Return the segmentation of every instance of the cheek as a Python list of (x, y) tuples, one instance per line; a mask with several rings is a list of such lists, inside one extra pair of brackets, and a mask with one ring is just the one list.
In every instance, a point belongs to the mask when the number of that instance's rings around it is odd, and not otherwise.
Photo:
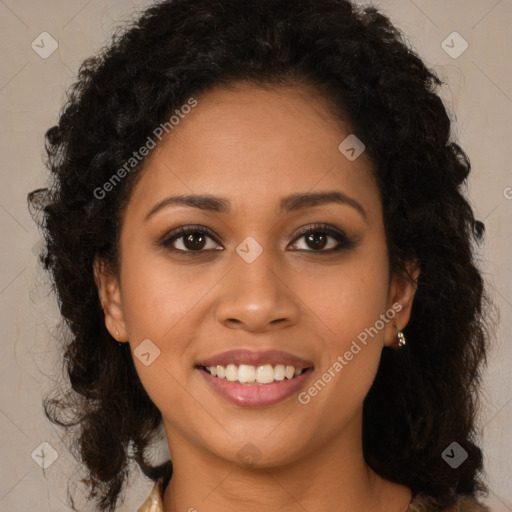
[(176, 410), (186, 411), (190, 404), (182, 392), (188, 368), (183, 365), (190, 340), (193, 336), (192, 327), (186, 319), (200, 296), (195, 281), (186, 280), (183, 273), (173, 271), (165, 261), (156, 261), (152, 259), (137, 258), (135, 252), (132, 258), (125, 257), (121, 272), (123, 313), (135, 367), (140, 380), (149, 397), (159, 410), (166, 411), (171, 403)]
[(187, 282), (180, 273), (170, 271), (169, 266), (162, 262), (152, 262), (147, 264), (148, 260), (126, 257), (121, 270), (123, 313), (135, 367), (143, 386), (157, 407), (165, 407), (165, 401), (169, 399), (178, 400), (180, 395), (176, 391), (180, 386), (176, 383), (184, 381), (186, 369), (181, 362), (185, 359), (188, 343), (193, 333), (188, 331), (191, 325), (185, 320), (200, 296), (194, 288), (194, 283)]
[[(341, 349), (348, 340), (355, 339), (359, 334), (375, 324), (381, 314), (385, 313), (387, 307), (389, 276), (385, 258), (381, 258), (365, 253), (359, 253), (351, 258), (346, 264), (334, 266), (319, 273), (314, 274), (308, 273), (308, 278), (303, 282), (302, 289), (297, 295), (307, 297), (306, 303), (317, 316), (331, 340), (331, 345), (338, 345)], [(383, 254), (377, 251), (373, 254)]]
[(381, 319), (381, 315), (386, 313), (387, 307), (389, 278), (387, 260), (381, 246), (376, 245), (373, 250), (362, 251), (346, 260), (343, 264), (331, 267), (327, 274), (310, 276), (303, 286), (303, 292), (307, 298), (306, 304), (319, 320), (318, 325), (324, 334), (316, 339), (322, 344), (321, 361), (317, 378), (326, 383), (327, 392), (323, 394), (323, 384), (320, 382), (310, 390), (313, 395), (318, 394), (319, 401), (318, 406), (338, 410), (341, 417), (354, 411), (359, 407), (372, 384), (377, 371), (382, 350), (385, 323)]
[(201, 280), (187, 278), (187, 274), (173, 267), (163, 258), (137, 258), (135, 254), (133, 258), (126, 258), (122, 268), (122, 294), (124, 318), (129, 334), (134, 340), (140, 338), (153, 338), (157, 340), (162, 340), (174, 330), (179, 330), (183, 325), (179, 323), (187, 314), (198, 300), (200, 287), (204, 291), (204, 285), (199, 282)]

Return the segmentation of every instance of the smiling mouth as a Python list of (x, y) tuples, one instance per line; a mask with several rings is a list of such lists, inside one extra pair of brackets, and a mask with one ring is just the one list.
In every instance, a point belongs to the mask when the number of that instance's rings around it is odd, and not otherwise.
[(219, 365), (215, 366), (199, 366), (199, 368), (216, 378), (239, 384), (244, 384), (250, 386), (259, 386), (272, 384), (295, 379), (310, 368), (296, 368), (293, 366), (280, 364), (274, 365), (266, 364), (257, 366), (241, 364), (239, 365), (229, 364), (226, 366)]

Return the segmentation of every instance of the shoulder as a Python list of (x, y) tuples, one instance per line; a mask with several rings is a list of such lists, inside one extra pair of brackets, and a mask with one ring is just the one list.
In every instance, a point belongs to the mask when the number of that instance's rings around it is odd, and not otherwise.
[(163, 490), (163, 478), (159, 478), (155, 483), (149, 495), (141, 506), (137, 510), (137, 512), (163, 512), (163, 502), (162, 498)]
[(420, 494), (413, 499), (406, 512), (490, 512), (489, 509), (477, 501), (474, 497), (468, 496), (460, 496), (454, 504), (441, 510), (433, 504), (432, 500), (427, 496)]

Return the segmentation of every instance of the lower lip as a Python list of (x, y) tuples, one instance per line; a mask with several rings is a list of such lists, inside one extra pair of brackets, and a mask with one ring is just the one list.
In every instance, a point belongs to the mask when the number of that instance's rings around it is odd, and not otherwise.
[(288, 398), (296, 393), (303, 385), (305, 381), (312, 372), (313, 368), (309, 368), (300, 375), (292, 379), (287, 379), (269, 384), (255, 385), (247, 385), (229, 381), (227, 379), (215, 377), (202, 368), (197, 368), (208, 384), (219, 394), (231, 402), (239, 406), (258, 407), (276, 404)]

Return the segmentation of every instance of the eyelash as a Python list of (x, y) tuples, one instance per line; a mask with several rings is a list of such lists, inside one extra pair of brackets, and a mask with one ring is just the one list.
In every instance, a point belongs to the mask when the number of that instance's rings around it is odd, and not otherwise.
[[(292, 243), (294, 244), (301, 238), (307, 235), (315, 233), (319, 233), (327, 235), (338, 241), (338, 245), (333, 248), (325, 250), (314, 250), (296, 249), (299, 251), (314, 253), (323, 253), (331, 254), (339, 251), (343, 249), (351, 249), (356, 246), (356, 242), (348, 237), (344, 232), (324, 223), (310, 225), (300, 230), (296, 235)], [(183, 250), (172, 247), (171, 243), (188, 234), (202, 234), (208, 236), (219, 244), (215, 234), (208, 227), (197, 225), (199, 226), (190, 226), (180, 227), (166, 234), (162, 240), (157, 244), (175, 253), (180, 253), (190, 255), (194, 255), (212, 251), (210, 250)]]

